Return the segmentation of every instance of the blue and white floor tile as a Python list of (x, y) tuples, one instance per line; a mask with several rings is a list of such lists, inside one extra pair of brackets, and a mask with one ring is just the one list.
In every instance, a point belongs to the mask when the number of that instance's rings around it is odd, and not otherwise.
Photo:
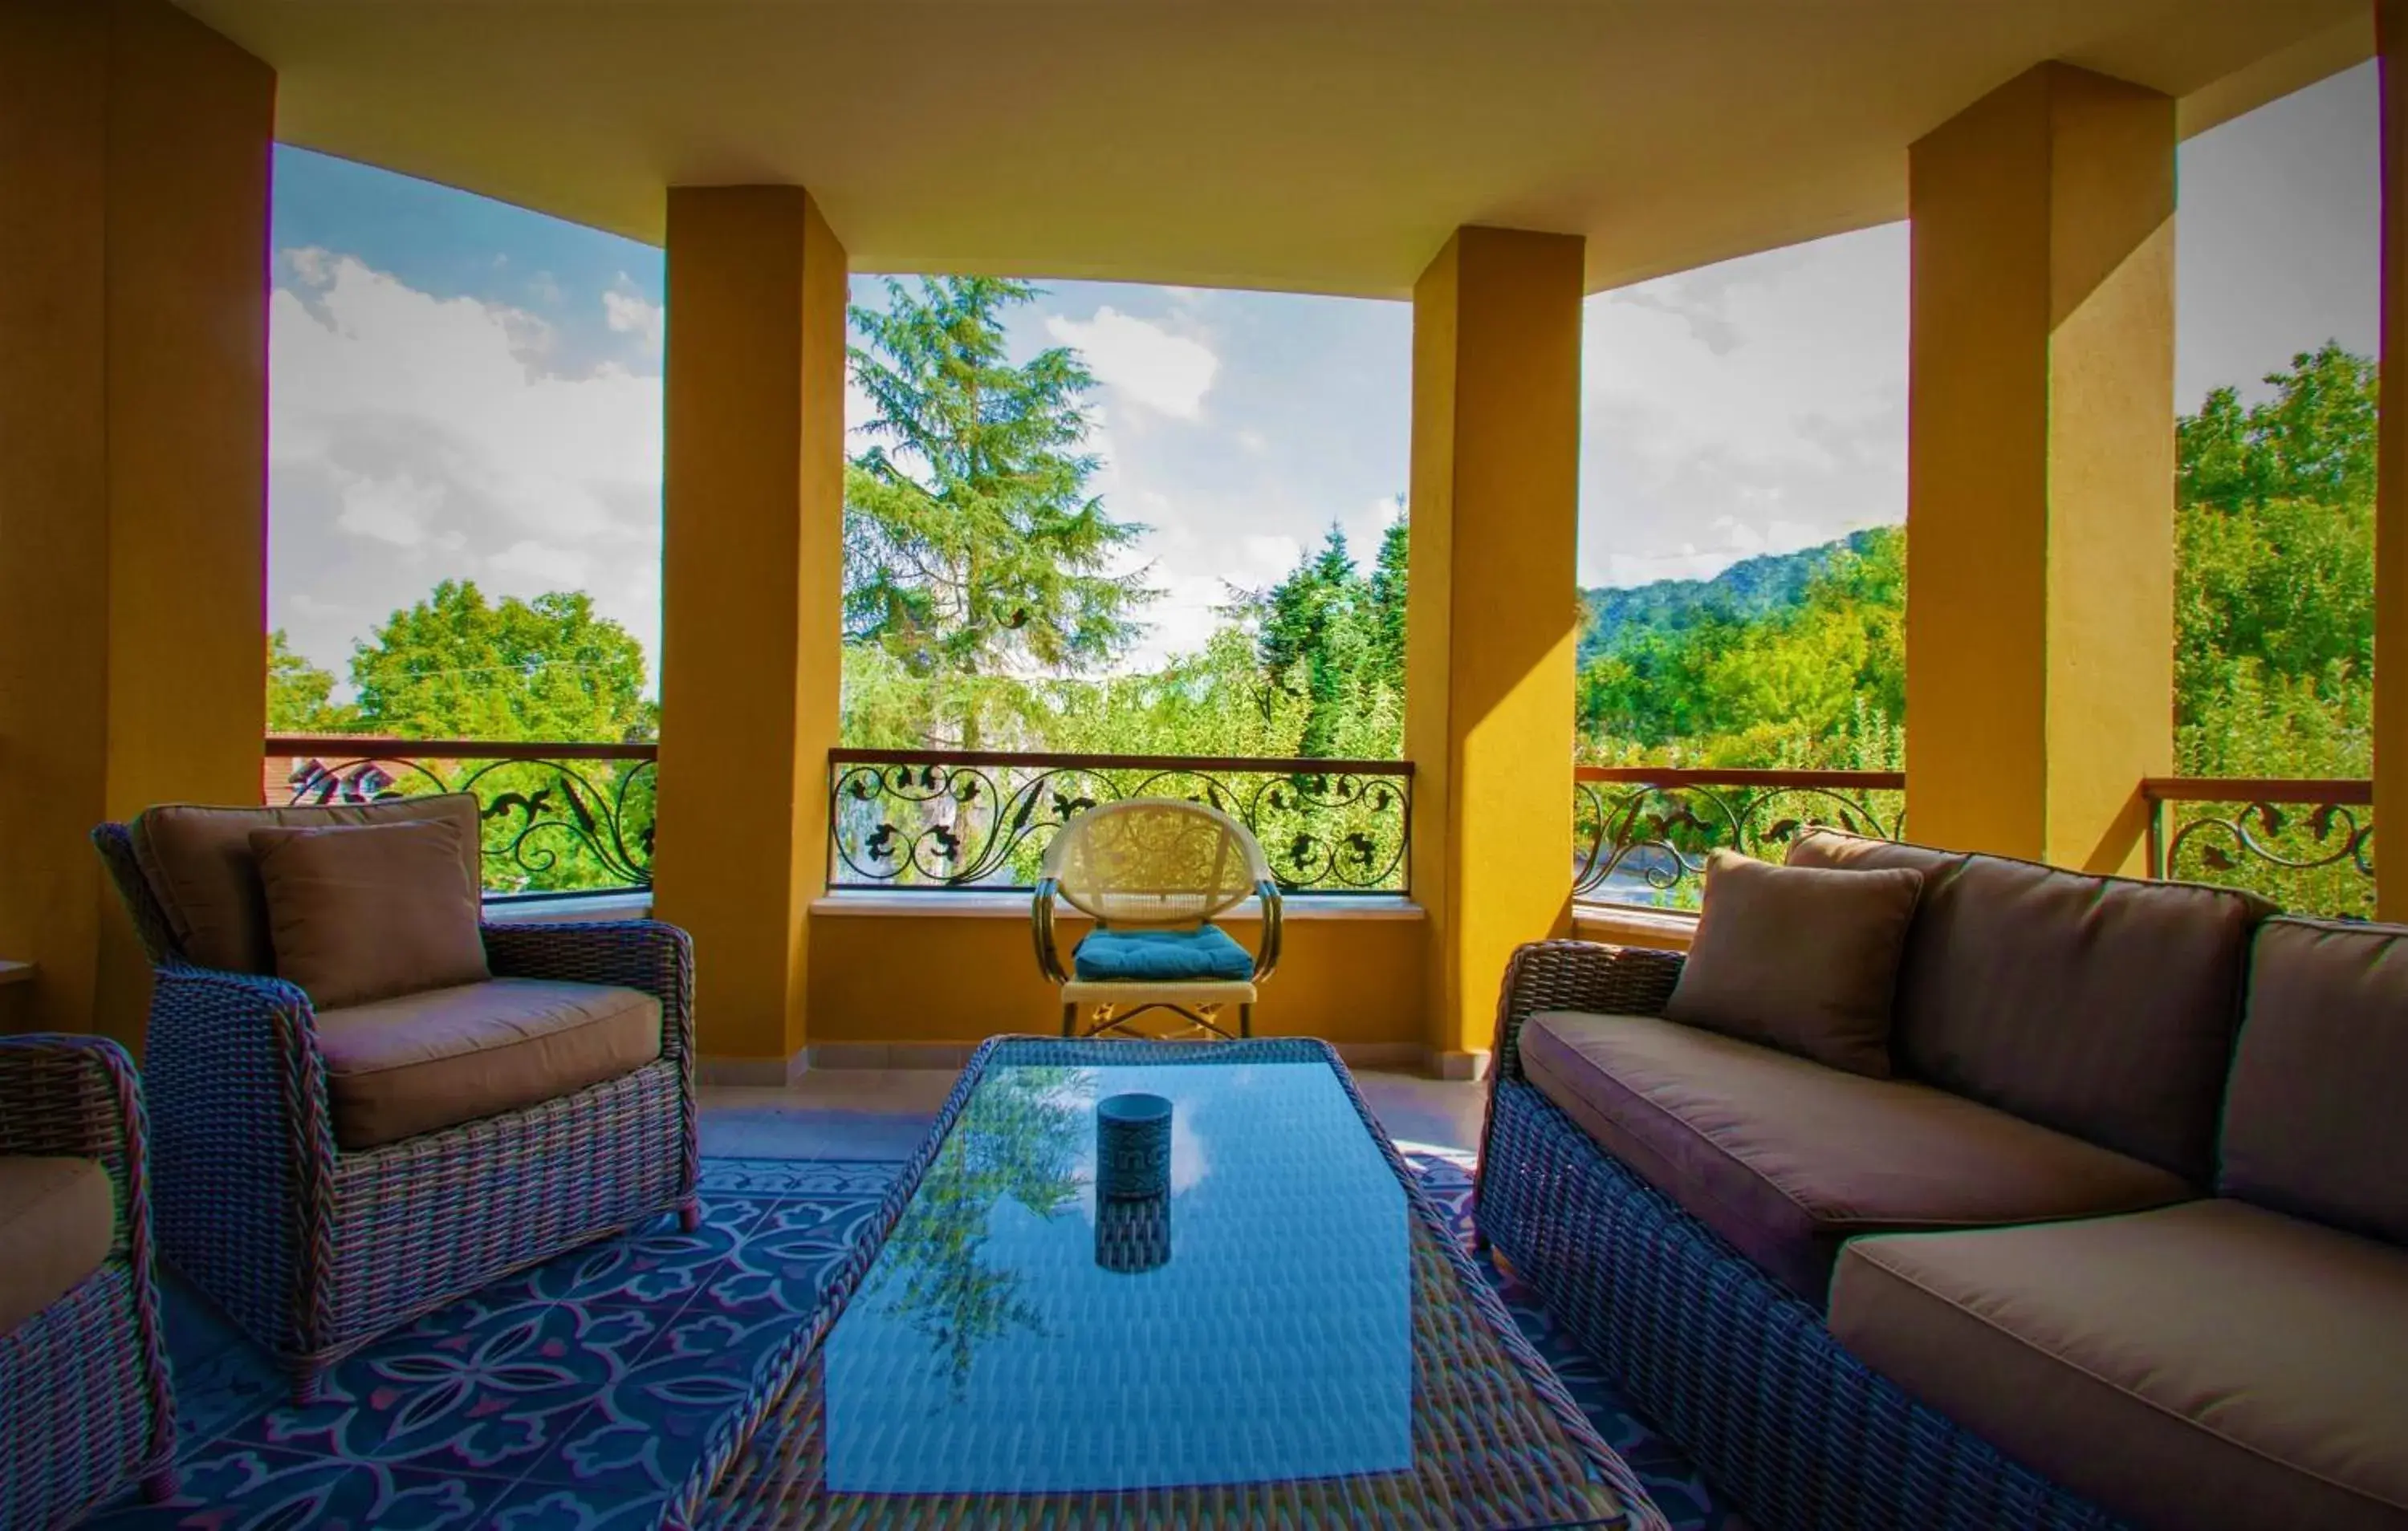
[[(167, 1506), (123, 1500), (89, 1524), (99, 1529), (412, 1531), (486, 1525), (505, 1531), (633, 1531), (652, 1525), (724, 1413), (742, 1397), (872, 1219), (899, 1166), (863, 1162), (714, 1158), (703, 1162), (704, 1224), (689, 1235), (665, 1218), (649, 1229), (576, 1252), (435, 1311), (337, 1366), (320, 1403), (292, 1406), (280, 1374), (197, 1295), (171, 1279), (166, 1306), (181, 1427), (182, 1494)], [(1631, 1463), (1677, 1531), (1746, 1531), (1674, 1448), (1626, 1409), (1594, 1363), (1567, 1342), (1512, 1277), (1491, 1271), (1516, 1319), (1609, 1442)], [(1460, 1237), (1469, 1240), (1470, 1154), (1410, 1145), (1407, 1159)]]

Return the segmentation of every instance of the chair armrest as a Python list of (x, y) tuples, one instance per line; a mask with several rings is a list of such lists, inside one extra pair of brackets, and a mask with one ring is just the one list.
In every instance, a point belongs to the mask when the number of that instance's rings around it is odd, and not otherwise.
[(1257, 883), (1256, 892), (1261, 910), (1262, 931), (1252, 980), (1258, 984), (1268, 979), (1279, 965), (1283, 949), (1283, 925), (1282, 898), (1275, 881), (1266, 879)]
[(693, 1056), (694, 958), (691, 938), (681, 928), (656, 920), (610, 922), (539, 922), (485, 923), (481, 927), (489, 965), (494, 975), (632, 988), (657, 998), (663, 1009), (664, 1057), (681, 1060)]
[(0, 1154), (93, 1158), (111, 1161), (112, 1172), (120, 1168), (143, 1134), (138, 1078), (131, 1059), (118, 1043), (97, 1036), (35, 1034), (0, 1039)]
[(1572, 940), (1551, 940), (1523, 945), (1514, 952), (1504, 976), (1495, 1033), (1493, 1078), (1523, 1079), (1517, 1043), (1521, 1025), (1531, 1014), (1548, 1010), (1570, 1010), (1608, 1014), (1659, 1015), (1679, 977), (1685, 957), (1676, 952)]
[(37, 1034), (0, 1039), (0, 1153), (97, 1159), (121, 1191), (115, 1250), (132, 1256), (147, 1285), (150, 1266), (148, 1128), (138, 1072), (123, 1048), (109, 1038), (82, 1035)]
[(1049, 982), (1059, 984), (1070, 981), (1070, 974), (1064, 969), (1055, 943), (1054, 909), (1057, 880), (1052, 877), (1039, 880), (1032, 897), (1032, 938), (1036, 958), (1041, 976)]
[(214, 1133), (251, 1129), (263, 1114), (276, 1122), (302, 1163), (331, 1173), (334, 1149), (324, 1060), (316, 1037), (314, 1010), (307, 993), (288, 980), (170, 963), (156, 967), (145, 1063), (153, 1112), (160, 1113), (177, 1144), (197, 1146)]

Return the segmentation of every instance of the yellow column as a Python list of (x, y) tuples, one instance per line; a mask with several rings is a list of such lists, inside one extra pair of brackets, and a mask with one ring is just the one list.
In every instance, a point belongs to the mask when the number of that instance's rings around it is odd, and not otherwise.
[[(2381, 84), (2382, 197), (2381, 331), (2376, 552), (2376, 630), (2373, 775), (2379, 845), (2381, 815), (2391, 811), (2401, 827), (2394, 842), (2408, 848), (2408, 0), (2379, 0), (2376, 18)], [(2377, 914), (2385, 921), (2408, 922), (2408, 849), (2394, 857), (2387, 876), (2378, 851)]]
[(1452, 237), (1415, 285), (1406, 749), (1416, 766), (1412, 882), (1429, 926), (1425, 1035), (1444, 1069), (1460, 1073), (1489, 1045), (1498, 982), (1513, 947), (1567, 929), (1572, 866), (1571, 777), (1574, 652), (1579, 622), (1575, 564), (1584, 248), (1580, 237), (1466, 226)]
[(1914, 839), (2103, 871), (2141, 869), (2145, 824), (2138, 780), (2172, 769), (2172, 325), (2175, 117), (2167, 95), (2055, 62), (2019, 76), (1914, 144), (1909, 156), (1913, 252), (1908, 567), (1908, 831)]
[(668, 196), (663, 678), (655, 910), (692, 933), (696, 950), (698, 1050), (708, 1058), (749, 1061), (752, 1073), (775, 1080), (804, 1047), (810, 901), (824, 888), (826, 754), (836, 741), (839, 679), (846, 254), (803, 189), (781, 186), (673, 188)]
[(256, 802), (265, 717), (264, 620), (267, 218), (275, 87), (271, 69), (162, 0), (0, 5), (0, 956), (36, 961), (40, 973), (10, 1023), (139, 1037), (148, 971), (85, 837), (95, 823), (164, 800)]

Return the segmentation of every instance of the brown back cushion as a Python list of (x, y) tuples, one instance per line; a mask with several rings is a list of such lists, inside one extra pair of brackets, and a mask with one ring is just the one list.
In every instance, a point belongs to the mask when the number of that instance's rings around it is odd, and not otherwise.
[(432, 990), (482, 983), (490, 978), (480, 929), (480, 893), (463, 871), (458, 824), (433, 822), (257, 829), (250, 837), (265, 896), (279, 976), (302, 987), (321, 1011)]
[(1718, 850), (1708, 860), (1702, 912), (1689, 953), (1664, 1013), (1668, 1020), (1771, 1046), (1840, 1069), (1874, 1078), (1889, 1078), (1892, 1006), (1902, 946), (1923, 881), (1919, 871), (1776, 866), (1731, 851)]
[(2272, 906), (2239, 891), (2080, 874), (2009, 859), (1897, 845), (1824, 831), (1808, 835), (1791, 849), (1792, 865), (1867, 867), (1909, 866), (1925, 872), (1925, 891), (1900, 968), (1892, 1050), (1901, 1072), (2172, 1171), (2203, 1187), (2213, 1179), (2216, 1123), (2239, 1016), (2249, 939)]
[(203, 967), (268, 976), (277, 971), (264, 895), (248, 838), (253, 829), (436, 821), (456, 823), (462, 830), (462, 861), (474, 885), (481, 886), (478, 807), (473, 794), (456, 794), (360, 805), (250, 808), (166, 805), (147, 808), (134, 820), (130, 832), (136, 859), (186, 958)]
[(2284, 918), (2260, 926), (2255, 946), (2248, 998), (2225, 1111), (2220, 1188), (2224, 1195), (2408, 1245), (2408, 926), (2355, 924)]

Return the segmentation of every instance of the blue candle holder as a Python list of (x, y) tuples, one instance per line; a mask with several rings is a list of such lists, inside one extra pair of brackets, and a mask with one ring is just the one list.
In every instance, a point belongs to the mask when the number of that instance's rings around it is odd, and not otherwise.
[(1095, 1258), (1098, 1266), (1116, 1273), (1140, 1274), (1167, 1265), (1171, 1253), (1170, 1211), (1171, 1198), (1166, 1195), (1138, 1199), (1100, 1199), (1096, 1207)]
[(1171, 1102), (1156, 1095), (1130, 1093), (1105, 1097), (1097, 1106), (1096, 1182), (1098, 1200), (1140, 1200), (1167, 1195), (1169, 1186)]

